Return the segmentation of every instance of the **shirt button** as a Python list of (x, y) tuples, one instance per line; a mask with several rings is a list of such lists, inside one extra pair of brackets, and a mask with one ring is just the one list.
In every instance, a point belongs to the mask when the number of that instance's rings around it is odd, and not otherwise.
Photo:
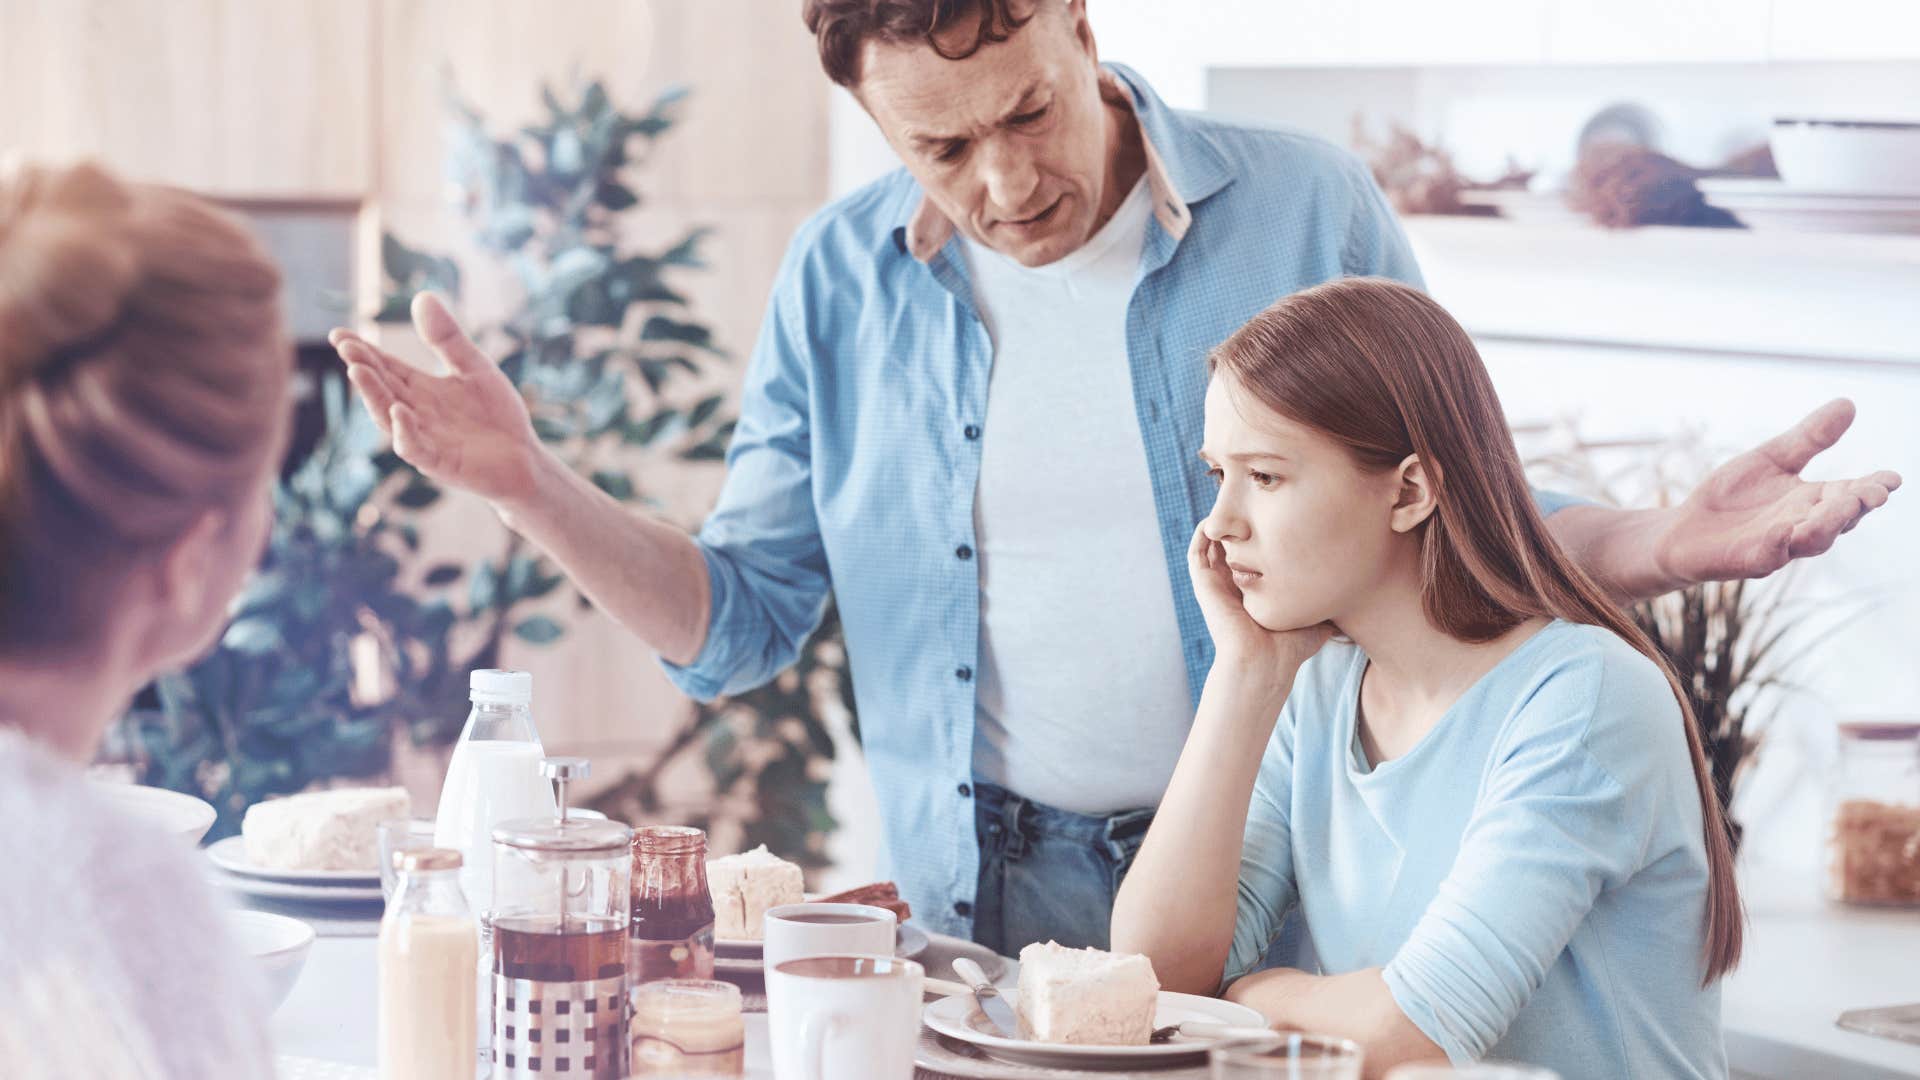
[(956, 914), (961, 917), (970, 917), (972, 912), (972, 905), (966, 900), (956, 901), (953, 907)]
[(958, 785), (958, 794), (965, 799), (972, 796), (972, 790), (969, 784), (963, 782)]
[(963, 430), (964, 437), (968, 440), (976, 440), (980, 438), (981, 430), (977, 425), (968, 424)]
[(963, 544), (955, 549), (955, 553), (956, 557), (963, 561), (971, 559), (973, 555), (973, 549), (967, 545)]
[(960, 666), (955, 671), (955, 677), (961, 681), (970, 681), (973, 673), (971, 668), (967, 666)]

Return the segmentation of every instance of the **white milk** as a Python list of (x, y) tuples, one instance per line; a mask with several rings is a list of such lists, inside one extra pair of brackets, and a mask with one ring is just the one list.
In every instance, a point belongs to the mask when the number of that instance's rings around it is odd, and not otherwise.
[(476, 1013), (473, 1007), (473, 976), (478, 960), (478, 931), (475, 919), (459, 916), (419, 914), (388, 920), (381, 927), (379, 942), (378, 1061), (381, 1080), (472, 1080), (475, 1074)]
[(486, 1047), (490, 1040), (492, 947), (490, 912), (494, 908), (492, 830), (501, 821), (526, 817), (552, 818), (558, 813), (551, 783), (539, 773), (545, 752), (537, 741), (465, 739), (455, 747), (441, 795), (435, 830), (435, 847), (450, 847), (463, 852), (460, 885), (480, 923), (479, 955), (466, 970), (464, 984), (472, 1025), (468, 1029), (478, 1041), (469, 1044), (469, 1053)]
[(538, 742), (495, 740), (464, 740), (455, 747), (441, 794), (434, 836), (435, 846), (458, 849), (464, 857), (460, 885), (474, 911), (484, 919), (493, 906), (492, 829), (503, 820), (528, 817), (551, 819), (558, 813), (551, 782), (541, 776), (542, 748)]

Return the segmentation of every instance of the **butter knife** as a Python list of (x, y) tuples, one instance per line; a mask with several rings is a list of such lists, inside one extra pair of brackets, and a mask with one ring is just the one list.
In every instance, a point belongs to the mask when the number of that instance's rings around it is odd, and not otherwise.
[(1013, 1011), (976, 962), (968, 958), (963, 957), (953, 960), (952, 966), (956, 974), (971, 988), (975, 1002), (983, 1013), (1006, 1039), (1019, 1039), (1019, 1026)]

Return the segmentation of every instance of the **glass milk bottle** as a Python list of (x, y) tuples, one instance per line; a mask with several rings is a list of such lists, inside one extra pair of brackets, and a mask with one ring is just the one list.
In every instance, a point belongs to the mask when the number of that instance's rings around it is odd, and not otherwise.
[(435, 848), (396, 852), (398, 885), (381, 921), (378, 945), (378, 1063), (381, 1080), (469, 1080), (473, 1078), (476, 1016), (472, 1000), (472, 976), (478, 957), (478, 926), (461, 891), (457, 877), (463, 861), (458, 851)]
[(556, 1074), (590, 1080), (615, 1080), (628, 1076), (627, 951), (631, 830), (616, 821), (572, 817), (568, 810), (566, 785), (587, 776), (586, 760), (553, 757), (544, 766), (560, 788), (557, 816), (504, 821), (494, 832), (495, 886), (491, 964), (491, 1036), (489, 1054), (492, 1080), (551, 1080)]
[(552, 819), (555, 806), (551, 783), (542, 774), (543, 750), (530, 712), (532, 676), (526, 672), (488, 669), (470, 673), (471, 712), (452, 755), (439, 800), (434, 837), (435, 846), (457, 850), (465, 857), (460, 882), (481, 926), (481, 955), (474, 972), (474, 1009), (478, 1018), (478, 1047), (486, 1046), (487, 989), (490, 984), (489, 962), (493, 884), (492, 831), (502, 821), (518, 818)]

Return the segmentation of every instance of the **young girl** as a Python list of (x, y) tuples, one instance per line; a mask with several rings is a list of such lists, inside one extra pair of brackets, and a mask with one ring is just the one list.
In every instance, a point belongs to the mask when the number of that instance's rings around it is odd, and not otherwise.
[[(1345, 279), (1292, 296), (1267, 309), (1212, 354), (1202, 455), (1220, 485), (1216, 505), (1194, 536), (1189, 568), (1218, 653), (1174, 778), (1114, 907), (1113, 948), (1149, 954), (1166, 989), (1227, 994), (1281, 1024), (1359, 1040), (1371, 1075), (1416, 1058), (1523, 1060), (1575, 1077), (1725, 1077), (1717, 980), (1738, 961), (1743, 926), (1725, 825), (1679, 688), (1645, 637), (1555, 545), (1534, 506), (1489, 377), (1463, 329), (1422, 293), (1381, 279)], [(1320, 972), (1253, 970), (1296, 904)]]

